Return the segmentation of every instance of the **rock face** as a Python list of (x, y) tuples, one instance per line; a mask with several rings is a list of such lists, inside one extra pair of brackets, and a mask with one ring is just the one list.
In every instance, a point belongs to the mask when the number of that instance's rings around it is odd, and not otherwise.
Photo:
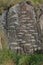
[[(2, 15), (3, 19), (2, 17), (2, 23), (4, 24), (2, 24), (4, 28), (5, 31), (6, 29), (6, 33), (8, 40), (8, 44), (11, 49), (18, 53), (23, 54), (27, 54), (32, 53), (38, 49), (39, 51), (41, 48), (41, 43), (42, 43), (40, 38), (41, 36), (41, 29), (38, 19), (37, 15), (36, 17), (37, 12), (35, 12), (34, 8), (31, 4), (27, 2), (22, 2), (24, 3), (20, 3), (12, 7), (3, 14)], [(43, 16), (42, 15), (42, 17), (43, 17)], [(43, 25), (42, 24), (42, 26), (43, 26)]]

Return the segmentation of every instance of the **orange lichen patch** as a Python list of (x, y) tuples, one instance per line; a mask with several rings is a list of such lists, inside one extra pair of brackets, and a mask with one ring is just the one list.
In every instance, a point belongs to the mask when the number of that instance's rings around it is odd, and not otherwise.
[(2, 48), (4, 48), (5, 47), (7, 43), (7, 39), (5, 38), (7, 38), (4, 32), (2, 31), (0, 31), (0, 35), (1, 41)]
[(14, 65), (14, 62), (12, 60), (6, 63), (4, 64), (7, 65)]
[(42, 62), (38, 65), (43, 65), (43, 62)]
[(1, 38), (0, 36), (0, 50), (2, 50)]
[(10, 61), (6, 62), (3, 64), (1, 65), (16, 65), (12, 60), (8, 60)]

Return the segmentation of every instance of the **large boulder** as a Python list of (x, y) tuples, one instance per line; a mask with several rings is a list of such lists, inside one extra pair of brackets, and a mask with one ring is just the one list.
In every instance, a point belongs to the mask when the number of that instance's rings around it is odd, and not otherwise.
[[(6, 12), (2, 14), (2, 23), (3, 27), (8, 39), (8, 44), (11, 49), (15, 50), (15, 47), (16, 47), (18, 51), (18, 47), (22, 48), (24, 53), (28, 54), (32, 52), (32, 53), (38, 49), (39, 46), (41, 50), (41, 42), (42, 44), (41, 40), (40, 35), (41, 37), (41, 31), (40, 33), (41, 28), (39, 22), (39, 14), (40, 10), (38, 11), (36, 10), (35, 12), (34, 6), (29, 2), (23, 2), (18, 4), (17, 4), (10, 8), (9, 10), (9, 7), (7, 11), (4, 11)], [(18, 45), (15, 44), (16, 42), (17, 44)], [(38, 14), (38, 15), (37, 16), (37, 14)], [(13, 43), (13, 44), (12, 45), (12, 43)], [(15, 46), (15, 45), (16, 45), (17, 46)], [(21, 51), (21, 50), (20, 49), (20, 51)]]

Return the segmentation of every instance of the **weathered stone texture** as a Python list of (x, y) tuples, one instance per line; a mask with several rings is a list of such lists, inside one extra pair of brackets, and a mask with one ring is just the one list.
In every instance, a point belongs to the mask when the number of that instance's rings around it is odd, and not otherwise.
[[(39, 50), (41, 49), (41, 46), (40, 46), (42, 42), (41, 41), (39, 38), (41, 34), (40, 34), (40, 31), (38, 31), (39, 28), (38, 27), (40, 27), (40, 25), (37, 24), (38, 21), (36, 17), (36, 14), (37, 12), (34, 11), (34, 7), (31, 4), (28, 4), (28, 3), (24, 2), (23, 3), (20, 3), (10, 8), (9, 11), (7, 12), (7, 16), (6, 16), (6, 13), (5, 16), (3, 16), (4, 17), (3, 22), (6, 22), (3, 24), (4, 25), (4, 27), (6, 30), (7, 31), (8, 43), (9, 43), (9, 47), (11, 47), (11, 49), (13, 49), (16, 52), (23, 54), (25, 53), (25, 54), (33, 53), (35, 51), (38, 49)], [(7, 23), (7, 28), (6, 28), (6, 23)], [(39, 15), (38, 15), (39, 16)], [(42, 17), (43, 17), (43, 16)], [(7, 17), (7, 18), (6, 17)], [(43, 21), (43, 20), (42, 20)], [(38, 25), (38, 26), (37, 26)], [(43, 25), (42, 25), (43, 26)], [(16, 51), (15, 50), (16, 50)]]

